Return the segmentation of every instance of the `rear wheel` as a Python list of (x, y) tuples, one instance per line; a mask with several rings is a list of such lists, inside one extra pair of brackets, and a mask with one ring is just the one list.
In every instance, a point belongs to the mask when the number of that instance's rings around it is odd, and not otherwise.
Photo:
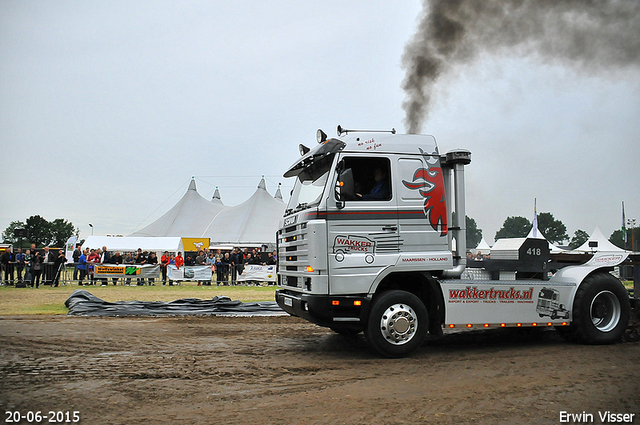
[(381, 354), (388, 357), (404, 357), (422, 345), (425, 339), (429, 324), (427, 309), (419, 298), (413, 294), (405, 291), (396, 290), (383, 293), (374, 301), (365, 331), (365, 335), (370, 344)]
[(629, 294), (620, 281), (608, 273), (597, 273), (586, 278), (579, 287), (574, 302), (573, 321), (570, 328), (572, 335), (576, 341), (588, 344), (609, 344), (619, 340), (627, 328), (630, 315)]

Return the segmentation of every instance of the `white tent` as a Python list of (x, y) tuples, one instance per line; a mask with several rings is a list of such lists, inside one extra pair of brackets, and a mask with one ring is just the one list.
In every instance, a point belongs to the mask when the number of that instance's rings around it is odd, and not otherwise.
[[(602, 233), (599, 228), (596, 228), (591, 235), (587, 241), (581, 246), (576, 249), (576, 251), (597, 252), (608, 252), (617, 253), (624, 252), (624, 250), (616, 246), (609, 241)], [(591, 247), (590, 243), (597, 246)]]
[(211, 202), (216, 205), (224, 206), (223, 201), (222, 203), (220, 193), (218, 187), (216, 187), (214, 194), (212, 198)]
[(224, 244), (241, 245), (254, 244), (258, 245), (265, 244), (275, 244), (276, 232), (284, 211), (285, 205), (281, 197), (275, 199), (267, 192), (264, 178), (262, 178), (255, 193), (246, 202), (234, 207), (228, 207), (219, 213), (210, 224), (202, 236), (209, 238), (212, 244)]
[[(529, 238), (542, 239), (546, 241), (546, 239), (542, 234), (535, 223), (527, 236), (527, 238)], [(558, 247), (547, 241), (547, 242), (549, 246), (550, 253), (559, 253), (564, 251), (564, 250)]]
[(278, 188), (274, 196), (275, 199), (278, 199), (284, 202), (283, 199), (283, 197), (281, 191), (281, 185), (279, 182)]
[(142, 229), (131, 234), (130, 236), (145, 236), (166, 237), (170, 236), (185, 237), (201, 237), (212, 221), (219, 213), (227, 208), (221, 201), (217, 189), (213, 201), (208, 201), (197, 192), (195, 181), (193, 178), (190, 183), (187, 191), (177, 204), (161, 217), (152, 223)]
[(109, 252), (133, 252), (140, 248), (144, 251), (161, 252), (167, 251), (174, 252), (183, 251), (182, 242), (180, 237), (126, 237), (96, 236), (91, 235), (85, 240), (82, 247), (96, 249), (105, 246)]
[(209, 238), (211, 245), (253, 246), (266, 244), (270, 245), (275, 244), (275, 235), (285, 207), (279, 187), (274, 197), (267, 192), (264, 178), (262, 178), (255, 193), (246, 202), (234, 207), (225, 206), (221, 200), (218, 188), (216, 188), (212, 200), (208, 201), (197, 193), (195, 180), (191, 181), (187, 191), (177, 204), (161, 217), (144, 228), (129, 235), (133, 237), (180, 237)]
[(483, 236), (480, 242), (476, 247), (477, 248), (469, 250), (475, 255), (479, 252), (483, 253), (487, 253), (490, 251), (490, 247), (488, 243), (486, 241), (484, 237)]

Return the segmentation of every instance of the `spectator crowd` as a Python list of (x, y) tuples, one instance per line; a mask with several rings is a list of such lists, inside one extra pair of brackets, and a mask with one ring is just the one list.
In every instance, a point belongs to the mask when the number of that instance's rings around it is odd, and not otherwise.
[[(97, 249), (77, 246), (72, 255), (74, 268), (72, 281), (76, 281), (80, 285), (108, 285), (108, 279), (95, 277), (95, 266), (100, 265), (160, 265), (162, 285), (173, 285), (174, 281), (168, 278), (168, 266), (172, 265), (179, 269), (185, 266), (210, 266), (212, 271), (212, 280), (198, 281), (198, 285), (211, 285), (213, 281), (218, 285), (235, 285), (246, 264), (269, 265), (276, 265), (276, 251), (266, 252), (258, 248), (243, 250), (239, 248), (224, 252), (220, 249), (213, 251), (205, 248), (196, 252), (172, 253), (166, 251), (158, 258), (155, 252), (144, 251), (140, 248), (135, 252), (110, 252), (106, 246)], [(65, 270), (67, 259), (63, 248), (54, 253), (48, 246), (39, 251), (33, 245), (23, 253), (21, 248), (14, 254), (9, 247), (0, 257), (2, 268), (3, 284), (9, 284), (39, 288), (40, 284), (57, 287)], [(133, 278), (137, 285), (155, 285), (155, 278), (126, 277), (121, 279), (123, 284), (130, 285)], [(113, 285), (117, 285), (120, 279), (111, 277)]]

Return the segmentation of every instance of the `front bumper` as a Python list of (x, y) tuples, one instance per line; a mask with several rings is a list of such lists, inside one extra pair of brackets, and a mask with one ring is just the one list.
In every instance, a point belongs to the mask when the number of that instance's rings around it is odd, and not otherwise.
[(369, 306), (370, 301), (365, 295), (337, 296), (303, 294), (296, 292), (282, 289), (276, 291), (276, 301), (283, 310), (292, 315), (297, 316), (316, 324), (332, 328), (336, 327), (362, 330), (366, 324), (368, 318)]

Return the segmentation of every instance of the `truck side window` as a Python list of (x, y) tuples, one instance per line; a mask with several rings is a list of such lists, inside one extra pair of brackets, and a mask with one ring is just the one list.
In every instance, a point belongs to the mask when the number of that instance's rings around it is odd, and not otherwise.
[(361, 201), (385, 201), (390, 200), (392, 196), (391, 187), (390, 161), (386, 158), (376, 158), (348, 157), (343, 160), (344, 164), (342, 170), (351, 169), (355, 186), (356, 200)]

